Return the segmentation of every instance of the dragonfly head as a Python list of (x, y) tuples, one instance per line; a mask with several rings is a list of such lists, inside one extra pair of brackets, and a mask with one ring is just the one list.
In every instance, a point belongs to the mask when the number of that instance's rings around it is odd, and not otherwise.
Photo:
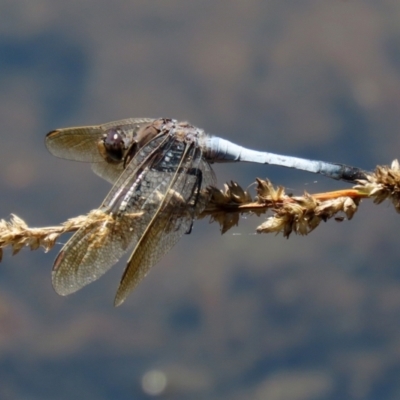
[(122, 126), (115, 126), (105, 131), (102, 137), (97, 144), (98, 150), (105, 161), (111, 164), (116, 164), (123, 163), (123, 167), (125, 168), (136, 154), (139, 149), (143, 147), (160, 133), (164, 120), (159, 119), (142, 124), (137, 124), (134, 129), (127, 129)]
[(125, 155), (126, 151), (129, 146), (128, 141), (126, 135), (122, 130), (117, 127), (110, 129), (104, 134), (102, 138), (98, 143), (98, 149), (101, 155), (107, 162), (114, 163), (120, 163), (123, 159)]

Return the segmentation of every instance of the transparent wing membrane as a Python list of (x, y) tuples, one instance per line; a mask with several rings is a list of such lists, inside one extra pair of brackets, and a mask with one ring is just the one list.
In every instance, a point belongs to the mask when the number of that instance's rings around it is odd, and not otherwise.
[(110, 269), (129, 248), (135, 248), (124, 274), (115, 304), (120, 304), (155, 262), (173, 246), (182, 235), (190, 229), (194, 216), (201, 206), (196, 202), (200, 189), (214, 182), (214, 176), (210, 167), (201, 157), (201, 151), (193, 143), (187, 144), (168, 134), (160, 134), (142, 148), (137, 153), (118, 179), (99, 209), (108, 217), (103, 221), (90, 222), (79, 230), (66, 244), (55, 261), (53, 272), (53, 285), (57, 293), (64, 295), (71, 293), (94, 281)]
[(93, 163), (92, 170), (98, 175), (111, 183), (115, 182), (123, 171), (123, 163), (110, 163), (105, 161), (98, 148), (98, 143), (107, 131), (118, 127), (129, 137), (133, 140), (137, 132), (143, 124), (149, 123), (155, 119), (143, 118), (134, 118), (115, 121), (100, 125), (65, 128), (58, 129), (51, 132), (46, 135), (45, 143), (48, 150), (57, 157), (76, 161)]
[(201, 205), (196, 202), (201, 188), (214, 182), (212, 176), (206, 168), (201, 169), (204, 165), (201, 159), (199, 150), (194, 147), (184, 152), (176, 170), (165, 183), (166, 192), (163, 196), (160, 192), (162, 200), (153, 216), (147, 212), (147, 218), (142, 227), (143, 233), (129, 260), (115, 298), (115, 305), (120, 305), (130, 293), (145, 276), (152, 266), (166, 253), (172, 248), (184, 233), (189, 231), (196, 213), (201, 211)]

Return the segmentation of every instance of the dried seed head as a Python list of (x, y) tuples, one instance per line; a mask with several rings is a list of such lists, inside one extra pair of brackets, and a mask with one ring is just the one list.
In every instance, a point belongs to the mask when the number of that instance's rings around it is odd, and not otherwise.
[(267, 219), (265, 223), (261, 224), (257, 229), (257, 233), (282, 232), (285, 237), (289, 237), (292, 232), (302, 235), (306, 235), (315, 229), (322, 221), (326, 221), (331, 218), (342, 212), (346, 214), (347, 218), (351, 219), (357, 209), (357, 205), (355, 201), (348, 197), (341, 197), (330, 200), (321, 201), (314, 198), (310, 195), (306, 193), (301, 197), (292, 197), (290, 202), (286, 202), (275, 207), (274, 211), (275, 215)]
[(241, 204), (246, 204), (252, 202), (251, 196), (248, 191), (246, 191), (239, 185), (235, 182), (231, 181), (230, 184), (224, 184), (224, 189), (220, 190), (214, 187), (209, 187), (208, 191), (210, 195), (210, 203), (217, 206), (222, 206), (230, 204), (234, 205)]
[(231, 181), (230, 185), (228, 187), (229, 194), (232, 201), (238, 204), (244, 204), (248, 203), (252, 201), (250, 194), (239, 186), (236, 182)]
[(257, 184), (257, 198), (260, 203), (265, 203), (263, 202), (268, 201), (277, 202), (283, 200), (286, 196), (284, 189), (281, 185), (275, 188), (272, 184), (268, 179), (263, 180), (256, 178)]
[(230, 200), (226, 193), (222, 190), (220, 190), (214, 187), (209, 187), (208, 189), (210, 196), (210, 202), (217, 205), (221, 205), (229, 203)]
[(397, 159), (392, 162), (391, 166), (378, 166), (374, 173), (367, 175), (367, 179), (359, 181), (359, 185), (354, 188), (365, 194), (374, 199), (374, 203), (379, 204), (386, 199), (391, 200), (397, 212), (400, 212), (400, 166)]
[(210, 223), (215, 222), (216, 222), (220, 225), (220, 229), (222, 235), (223, 234), (233, 227), (238, 225), (240, 214), (239, 212), (216, 212), (211, 215), (210, 219)]

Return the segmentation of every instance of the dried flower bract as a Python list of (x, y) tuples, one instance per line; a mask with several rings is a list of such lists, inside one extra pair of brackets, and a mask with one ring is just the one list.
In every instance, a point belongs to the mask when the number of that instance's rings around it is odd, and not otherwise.
[(281, 206), (274, 209), (274, 215), (256, 229), (258, 233), (282, 232), (285, 237), (289, 237), (292, 232), (302, 235), (306, 235), (315, 229), (322, 221), (326, 221), (340, 213), (344, 213), (350, 220), (357, 209), (357, 203), (349, 197), (339, 197), (334, 199), (322, 201), (316, 199), (309, 194), (305, 193), (302, 197), (292, 197), (290, 202), (284, 202)]
[(369, 197), (373, 198), (375, 203), (379, 204), (388, 198), (393, 204), (397, 212), (400, 212), (400, 166), (397, 159), (392, 162), (391, 166), (378, 166), (374, 173), (367, 175), (367, 180), (360, 180), (359, 183), (355, 188)]
[[(306, 193), (302, 196), (293, 197), (286, 194), (282, 186), (274, 187), (268, 179), (264, 180), (257, 178), (256, 197), (254, 202), (248, 192), (243, 190), (239, 185), (232, 182), (221, 190), (210, 188), (211, 199), (206, 209), (199, 217), (210, 216), (211, 222), (219, 222), (222, 234), (238, 224), (240, 215), (244, 213), (251, 213), (259, 215), (270, 210), (274, 214), (256, 229), (258, 233), (282, 233), (286, 238), (293, 232), (297, 234), (306, 235), (316, 228), (320, 223), (334, 217), (339, 221), (345, 218), (337, 214), (342, 214), (350, 220), (358, 208), (360, 194), (354, 189), (312, 195)], [(232, 193), (240, 193), (240, 196), (233, 196)]]

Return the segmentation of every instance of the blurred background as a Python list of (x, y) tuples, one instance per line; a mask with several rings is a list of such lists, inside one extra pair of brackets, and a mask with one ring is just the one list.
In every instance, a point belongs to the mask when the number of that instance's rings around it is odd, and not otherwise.
[[(186, 120), (210, 132), (251, 148), (350, 164), (369, 169), (400, 156), (400, 3), (389, 0), (363, 0), (195, 1), (173, 0), (98, 1), (0, 0), (0, 219), (15, 213), (32, 226), (55, 225), (99, 206), (110, 187), (83, 164), (53, 158), (45, 149), (44, 135), (57, 127), (102, 123), (128, 117), (169, 117)], [(0, 399), (9, 399), (197, 399), (313, 400), (353, 399), (400, 399), (400, 259), (399, 218), (391, 205), (376, 206), (365, 200), (352, 221), (329, 222), (305, 238), (253, 234), (265, 217), (241, 219), (239, 225), (221, 237), (218, 225), (200, 220), (161, 261), (121, 307), (113, 309), (113, 298), (126, 261), (122, 260), (106, 276), (70, 297), (58, 297), (51, 287), (50, 271), (61, 242), (49, 254), (23, 249), (15, 258), (6, 250), (0, 269)], [(274, 167), (242, 164), (215, 166), (219, 186), (232, 178), (245, 188), (258, 177), (267, 178), (297, 194), (344, 188), (348, 185), (305, 173)]]

